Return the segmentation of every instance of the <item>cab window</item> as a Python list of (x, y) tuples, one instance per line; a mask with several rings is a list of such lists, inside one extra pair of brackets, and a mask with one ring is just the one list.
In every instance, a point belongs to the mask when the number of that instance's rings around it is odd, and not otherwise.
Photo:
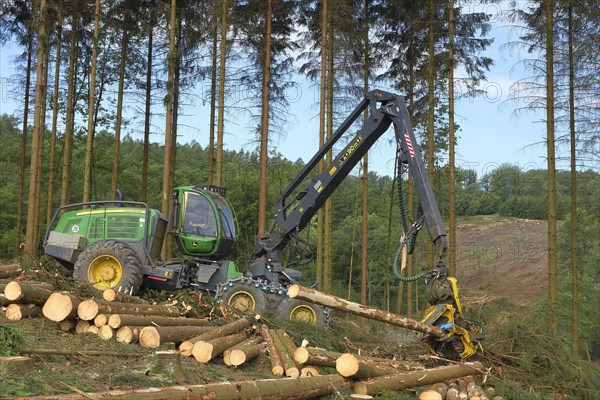
[(185, 209), (183, 221), (183, 232), (205, 236), (217, 236), (217, 230), (216, 217), (209, 201), (206, 197), (195, 193), (187, 192), (185, 196), (184, 209)]

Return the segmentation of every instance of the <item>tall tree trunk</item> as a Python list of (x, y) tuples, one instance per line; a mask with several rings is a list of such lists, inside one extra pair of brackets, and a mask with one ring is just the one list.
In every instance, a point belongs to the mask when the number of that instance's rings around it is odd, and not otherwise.
[(545, 12), (546, 16), (546, 96), (547, 102), (546, 106), (547, 116), (547, 158), (548, 180), (548, 283), (550, 310), (550, 327), (553, 334), (556, 334), (557, 326), (556, 312), (557, 298), (557, 239), (556, 235), (557, 225), (556, 180), (555, 153), (554, 116), (554, 84), (553, 51), (554, 42), (553, 27), (554, 23), (553, 18), (554, 4), (554, 0), (547, 0)]
[(147, 198), (149, 150), (150, 134), (151, 104), (152, 67), (153, 53), (153, 25), (154, 19), (152, 10), (150, 10), (150, 26), (148, 36), (147, 61), (147, 69), (145, 95), (145, 109), (144, 132), (143, 154), (142, 167), (141, 198), (140, 196), (142, 202), (146, 202)]
[(214, 180), (215, 170), (215, 119), (216, 97), (217, 74), (218, 44), (218, 26), (216, 17), (215, 15), (212, 27), (213, 25), (212, 56), (211, 80), (210, 95), (209, 137), (208, 150), (208, 184), (212, 185)]
[(448, 53), (449, 61), (448, 94), (449, 130), (449, 270), (450, 276), (456, 276), (456, 227), (455, 192), (455, 138), (454, 131), (455, 127), (454, 114), (454, 44), (454, 0), (449, 0), (449, 31), (448, 35), (449, 45)]
[(117, 104), (117, 112), (115, 126), (115, 137), (113, 157), (112, 179), (111, 186), (111, 198), (116, 199), (119, 171), (120, 148), (122, 116), (124, 89), (125, 71), (127, 56), (129, 33), (128, 29), (130, 16), (127, 7), (124, 11), (124, 19), (122, 33), (121, 49), (119, 71), (119, 78)]
[[(332, 293), (332, 206), (333, 194), (325, 201), (324, 218), (324, 244), (323, 259), (324, 289), (326, 293)], [(327, 32), (328, 38), (328, 46), (327, 89), (327, 119), (326, 140), (329, 140), (332, 135), (333, 129), (333, 87), (334, 65), (333, 61), (334, 55), (334, 41), (333, 18), (333, 13), (329, 11), (328, 16), (329, 23)], [(332, 161), (332, 150), (330, 149), (326, 155), (326, 165), (330, 165)]]
[(43, 135), (41, 127), (41, 106), (45, 92), (43, 85), (44, 81), (43, 71), (45, 51), (47, 41), (45, 25), (46, 11), (46, 0), (40, 0), (40, 8), (38, 34), (37, 67), (36, 68), (36, 93), (34, 107), (34, 124), (31, 148), (30, 173), (28, 200), (27, 219), (25, 243), (24, 262), (28, 264), (35, 261), (38, 244), (38, 239), (36, 229), (35, 213), (36, 199), (40, 194), (37, 190), (37, 184), (38, 176), (41, 172), (41, 167), (38, 156), (39, 147), (43, 145), (42, 142)]
[[(168, 63), (167, 100), (166, 118), (165, 141), (164, 151), (163, 174), (162, 205), (161, 210), (164, 216), (169, 217), (171, 193), (171, 160), (172, 155), (171, 146), (173, 146), (172, 139), (173, 100), (175, 67), (175, 48), (176, 14), (176, 0), (171, 0), (170, 11), (170, 25)], [(162, 250), (162, 258), (166, 260), (170, 258), (169, 249), (169, 240), (166, 240)]]
[[(181, 62), (181, 32), (182, 20), (181, 17), (178, 21), (177, 38), (175, 52), (176, 55), (173, 94), (173, 115), (171, 147), (171, 160), (170, 176), (169, 180), (170, 184), (170, 193), (173, 192), (175, 181), (176, 163), (177, 143), (178, 126), (179, 104), (180, 84)], [(172, 242), (168, 241), (166, 245), (170, 246)], [(170, 255), (170, 248), (167, 249)]]
[(24, 106), (23, 125), (21, 143), (21, 150), (19, 180), (20, 178), (19, 188), (19, 192), (17, 204), (16, 231), (15, 256), (20, 254), (24, 199), (25, 183), (25, 171), (28, 130), (29, 105), (31, 78), (31, 71), (33, 47), (33, 33), (29, 30), (27, 55), (26, 78), (25, 91)]
[[(427, 74), (428, 88), (428, 118), (427, 135), (428, 139), (427, 156), (427, 173), (432, 186), (434, 183), (434, 146), (435, 136), (434, 132), (435, 116), (435, 52), (434, 45), (435, 41), (434, 26), (435, 11), (434, 0), (429, 0), (428, 42), (428, 70)], [(426, 251), (427, 268), (433, 268), (434, 250), (431, 242), (427, 240)]]
[(265, 43), (265, 50), (263, 70), (262, 93), (261, 128), (260, 151), (260, 172), (259, 187), (258, 220), (258, 236), (263, 237), (265, 233), (266, 219), (267, 176), (268, 160), (269, 121), (269, 94), (271, 58), (271, 30), (272, 8), (272, 0), (267, 0)]
[(56, 51), (53, 102), (53, 109), (51, 135), (50, 152), (47, 200), (46, 219), (46, 227), (50, 224), (53, 213), (54, 181), (55, 183), (55, 165), (57, 133), (58, 108), (61, 59), (62, 39), (63, 7), (63, 0), (58, 0), (58, 15), (57, 28)]
[(95, 88), (96, 78), (96, 73), (98, 46), (100, 7), (100, 0), (96, 0), (94, 22), (94, 29), (90, 79), (88, 114), (88, 124), (86, 146), (83, 197), (83, 202), (87, 202), (91, 200), (92, 161), (93, 155), (94, 125)]
[(227, 43), (227, 18), (228, 0), (221, 0), (221, 27), (220, 49), (219, 72), (219, 84), (218, 107), (218, 125), (217, 132), (216, 165), (216, 186), (222, 186), (223, 141), (224, 129), (225, 78), (226, 57)]
[[(321, 20), (322, 18), (321, 30), (321, 64), (320, 85), (319, 118), (319, 148), (322, 148), (325, 142), (325, 112), (327, 64), (327, 22), (328, 0), (321, 0), (322, 11)], [(317, 223), (316, 278), (320, 285), (319, 288), (323, 291), (325, 286), (323, 268), (323, 254), (324, 212), (323, 208), (319, 208), (317, 215)], [(324, 172), (324, 161), (320, 159), (319, 166), (319, 173)]]
[(572, 327), (572, 353), (573, 357), (577, 357), (579, 353), (579, 339), (578, 332), (579, 320), (578, 297), (578, 273), (577, 250), (577, 193), (576, 148), (575, 109), (574, 80), (575, 82), (573, 44), (574, 40), (572, 3), (568, 4), (568, 47), (569, 69), (569, 104), (570, 156), (571, 205), (571, 264), (572, 286), (572, 319), (571, 323)]
[(74, 110), (75, 88), (75, 79), (76, 69), (75, 67), (77, 47), (77, 28), (79, 21), (79, 6), (77, 1), (72, 1), (73, 11), (71, 26), (71, 38), (69, 60), (68, 83), (65, 136), (64, 140), (63, 161), (63, 166), (61, 188), (61, 207), (70, 203), (70, 198), (72, 178), (72, 157), (73, 147), (74, 125)]
[[(362, 237), (361, 260), (361, 303), (367, 305), (367, 270), (368, 266), (367, 262), (368, 250), (368, 151), (363, 158), (362, 194)], [(363, 90), (366, 96), (369, 90), (369, 51), (368, 42), (369, 38), (368, 9), (369, 1), (365, 0), (364, 9), (365, 27), (364, 38), (365, 42), (364, 53), (364, 60), (363, 77), (364, 81)], [(368, 107), (364, 113), (364, 123), (366, 124), (368, 120)]]
[(47, 91), (47, 86), (49, 70), (49, 63), (50, 47), (46, 43), (45, 48), (43, 71), (43, 93), (39, 107), (40, 107), (40, 121), (39, 132), (40, 142), (37, 155), (38, 159), (38, 165), (40, 170), (36, 178), (36, 191), (38, 195), (35, 200), (35, 218), (34, 233), (37, 241), (40, 236), (40, 218), (41, 208), (42, 186), (43, 165), (44, 145), (44, 139), (46, 131), (46, 113)]

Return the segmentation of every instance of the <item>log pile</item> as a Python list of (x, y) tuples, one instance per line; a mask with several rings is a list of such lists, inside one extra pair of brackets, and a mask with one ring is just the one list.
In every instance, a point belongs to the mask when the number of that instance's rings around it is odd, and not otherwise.
[[(41, 284), (14, 281), (0, 284), (0, 292), (4, 293), (0, 300), (6, 307), (6, 316), (13, 321), (42, 315), (57, 323), (62, 331), (77, 334), (97, 335), (100, 339), (139, 344), (142, 348), (156, 349), (167, 343), (174, 343), (178, 349), (156, 359), (168, 358), (172, 363), (179, 364), (183, 355), (188, 362), (209, 363), (219, 359), (227, 366), (235, 369), (258, 358), (269, 365), (275, 379), (232, 382), (227, 384), (186, 385), (148, 390), (141, 389), (97, 393), (39, 397), (44, 399), (57, 398), (151, 398), (158, 393), (173, 398), (194, 394), (229, 398), (235, 389), (235, 398), (252, 398), (258, 396), (265, 398), (309, 398), (335, 393), (342, 388), (351, 387), (355, 393), (352, 398), (369, 398), (383, 391), (427, 387), (420, 395), (422, 399), (473, 400), (502, 400), (475, 384), (473, 379), (460, 379), (465, 377), (485, 373), (481, 363), (465, 363), (426, 369), (420, 365), (404, 361), (370, 357), (349, 353), (341, 353), (313, 347), (298, 347), (298, 343), (284, 329), (271, 329), (265, 324), (255, 326), (256, 321), (241, 318), (217, 325), (205, 318), (183, 316), (177, 307), (170, 305), (155, 305), (134, 297), (113, 292), (103, 295), (105, 300), (82, 298), (67, 292), (54, 292), (52, 287)], [(76, 349), (65, 349), (64, 353), (80, 354)], [(35, 354), (36, 349), (24, 350), (20, 354)], [(176, 381), (181, 384), (185, 380), (178, 374)], [(333, 368), (338, 374), (329, 374)]]

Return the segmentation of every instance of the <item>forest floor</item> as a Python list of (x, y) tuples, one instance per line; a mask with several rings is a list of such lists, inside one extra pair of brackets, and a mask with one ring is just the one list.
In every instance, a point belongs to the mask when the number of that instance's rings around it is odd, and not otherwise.
[[(126, 353), (140, 353), (141, 357), (34, 356), (34, 369), (26, 371), (13, 371), (0, 369), (0, 397), (62, 393), (105, 391), (112, 389), (174, 385), (173, 377), (163, 371), (153, 371), (154, 361), (150, 352), (137, 345), (126, 345), (112, 341), (103, 341), (92, 335), (76, 335), (60, 331), (55, 324), (43, 318), (30, 319), (16, 322), (7, 321), (3, 311), (0, 315), (0, 324), (13, 326), (22, 330), (26, 341), (23, 347), (36, 348), (114, 351)], [(490, 300), (505, 298), (517, 308), (529, 306), (545, 295), (546, 253), (546, 222), (492, 216), (488, 217), (472, 217), (459, 219), (458, 234), (457, 272), (460, 287), (467, 303), (485, 307), (484, 302), (477, 303), (477, 299), (485, 298)], [(362, 349), (363, 353), (386, 357), (392, 356), (417, 358), (428, 353), (411, 336), (391, 334), (396, 328), (370, 321), (338, 315), (334, 321), (337, 329), (328, 332), (291, 323), (285, 327), (298, 342), (307, 337), (312, 345), (340, 351)], [(182, 357), (182, 365), (186, 379), (190, 384), (271, 377), (269, 360), (261, 358), (237, 369), (226, 368), (221, 362), (212, 362), (206, 365), (199, 364), (192, 358)]]

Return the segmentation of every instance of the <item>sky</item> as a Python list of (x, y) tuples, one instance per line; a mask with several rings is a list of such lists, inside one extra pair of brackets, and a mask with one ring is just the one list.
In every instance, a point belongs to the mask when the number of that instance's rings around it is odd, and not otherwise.
[[(509, 40), (512, 32), (500, 15), (510, 7), (506, 2), (495, 4), (481, 5), (477, 2), (462, 2), (467, 12), (484, 10), (492, 16), (492, 29), (488, 36), (494, 38), (494, 43), (483, 53), (495, 61), (487, 75), (488, 81), (481, 84), (484, 94), (474, 98), (465, 97), (456, 103), (456, 122), (462, 127), (458, 134), (456, 163), (460, 167), (475, 170), (480, 177), (502, 164), (507, 163), (526, 169), (546, 168), (544, 139), (545, 125), (538, 123), (544, 116), (529, 114), (518, 117), (512, 116), (515, 105), (507, 103), (511, 83), (524, 76), (525, 72), (516, 68), (521, 54), (510, 52), (502, 47)], [(290, 103), (289, 115), (281, 130), (269, 133), (275, 141), (272, 145), (285, 157), (293, 161), (300, 159), (307, 162), (318, 149), (319, 122), (318, 117), (318, 90), (315, 84), (299, 78), (296, 84), (287, 91), (287, 98)], [(204, 147), (208, 142), (208, 105), (191, 97), (179, 120), (180, 141), (187, 142), (194, 140)], [(235, 111), (228, 113), (225, 125), (224, 147), (230, 150), (255, 149), (254, 136), (247, 114)], [(0, 47), (0, 113), (18, 114), (19, 104), (10, 99), (8, 92), (10, 88), (10, 77), (16, 72), (12, 61), (19, 50), (10, 44)], [(393, 175), (394, 148), (388, 144), (394, 135), (391, 128), (369, 152), (370, 169), (381, 175)], [(157, 133), (150, 140), (163, 143), (164, 116), (158, 115), (153, 118), (153, 130)], [(130, 133), (135, 138), (141, 138), (141, 130), (137, 128)], [(383, 86), (374, 86), (370, 89), (390, 90)], [(344, 119), (349, 112), (345, 110), (339, 114)], [(356, 98), (356, 105), (362, 99)]]

